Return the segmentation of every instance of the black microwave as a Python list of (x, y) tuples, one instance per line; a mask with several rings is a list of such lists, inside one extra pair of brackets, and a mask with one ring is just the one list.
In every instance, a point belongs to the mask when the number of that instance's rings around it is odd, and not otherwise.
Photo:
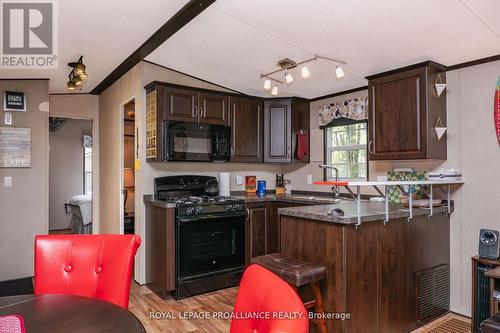
[(230, 138), (231, 132), (229, 126), (170, 121), (164, 122), (164, 152), (165, 160), (172, 161), (188, 161), (225, 162), (230, 160), (231, 151), (230, 144)]

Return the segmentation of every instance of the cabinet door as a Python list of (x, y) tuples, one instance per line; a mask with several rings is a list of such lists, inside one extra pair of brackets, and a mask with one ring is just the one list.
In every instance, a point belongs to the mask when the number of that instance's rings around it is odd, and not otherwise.
[(232, 154), (231, 161), (238, 162), (263, 162), (263, 105), (262, 100), (239, 97), (230, 97), (230, 112), (231, 134), (231, 142)]
[(271, 100), (265, 102), (264, 115), (264, 162), (271, 162), (282, 163), (291, 162), (291, 100), (287, 99), (285, 100)]
[(196, 90), (187, 89), (170, 87), (165, 87), (165, 96), (164, 119), (167, 120), (183, 121), (188, 122), (197, 122), (197, 102), (198, 104), (197, 94)]
[(426, 91), (425, 69), (416, 69), (376, 79), (369, 82), (369, 155), (371, 160), (412, 159), (425, 158), (426, 154), (427, 134), (425, 90)]
[(267, 204), (262, 205), (252, 206), (247, 206), (247, 219), (248, 223), (247, 236), (247, 245), (248, 259), (259, 256), (267, 254), (267, 233), (269, 221), (269, 212)]
[(204, 123), (222, 125), (229, 125), (228, 108), (228, 96), (224, 94), (221, 94), (213, 92), (199, 92), (199, 122)]

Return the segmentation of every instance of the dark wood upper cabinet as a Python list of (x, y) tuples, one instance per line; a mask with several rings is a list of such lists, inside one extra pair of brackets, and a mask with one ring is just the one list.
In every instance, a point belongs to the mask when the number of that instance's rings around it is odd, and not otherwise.
[(231, 137), (231, 142), (232, 154), (231, 161), (236, 162), (263, 162), (263, 100), (256, 98), (251, 98), (230, 96), (230, 115)]
[(446, 91), (438, 97), (433, 85), (439, 80), (442, 84), (446, 82), (446, 75), (444, 66), (430, 62), (426, 62), (403, 69), (375, 75), (368, 77), (369, 113), (369, 140), (368, 147), (370, 160), (438, 159), (446, 161), (447, 155), (446, 140), (445, 136), (438, 141), (434, 128), (439, 118), (446, 127)]
[[(169, 83), (153, 81), (145, 87), (146, 93), (146, 156), (148, 161), (163, 161), (164, 121), (174, 121), (231, 126), (231, 162), (256, 163), (268, 162), (273, 163), (309, 163), (310, 159), (310, 119), (310, 110), (308, 100), (297, 98), (271, 99), (265, 100), (261, 98), (183, 86)], [(298, 136), (301, 132), (305, 140), (301, 140), (302, 151), (307, 152), (299, 159), (297, 155)]]
[[(310, 159), (309, 138), (309, 102), (305, 100), (296, 98), (289, 98), (287, 99), (270, 99), (265, 101), (264, 106), (264, 162), (285, 163), (293, 162), (308, 163)], [(306, 147), (307, 153), (303, 159), (299, 160), (296, 155), (297, 143), (297, 136), (301, 131), (306, 135), (307, 139)]]
[(205, 123), (223, 125), (229, 125), (228, 97), (228, 95), (223, 93), (210, 92), (204, 91), (200, 91), (198, 94), (199, 105), (198, 108), (199, 113), (198, 117), (200, 123)]
[(163, 109), (163, 119), (167, 120), (182, 121), (192, 122), (197, 120), (197, 116), (198, 94), (196, 90), (173, 87), (164, 87), (163, 89), (165, 96), (165, 103)]

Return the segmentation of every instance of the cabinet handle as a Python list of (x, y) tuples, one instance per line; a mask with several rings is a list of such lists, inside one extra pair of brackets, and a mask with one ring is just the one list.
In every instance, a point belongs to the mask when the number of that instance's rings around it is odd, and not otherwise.
[(287, 150), (287, 157), (289, 160), (291, 152), (291, 147), (288, 147)]
[(373, 141), (371, 139), (368, 144), (368, 148), (369, 154), (373, 154), (373, 150), (372, 149), (373, 145)]
[(250, 219), (250, 212), (249, 208), (246, 208), (246, 214), (247, 212), (246, 220), (249, 221)]
[(203, 112), (203, 117), (206, 118), (206, 109), (204, 108), (202, 108)]
[(230, 158), (233, 159), (234, 155), (234, 150), (233, 146), (231, 146), (230, 151)]
[(197, 106), (194, 106), (194, 113), (193, 117), (197, 117), (198, 115), (198, 110)]

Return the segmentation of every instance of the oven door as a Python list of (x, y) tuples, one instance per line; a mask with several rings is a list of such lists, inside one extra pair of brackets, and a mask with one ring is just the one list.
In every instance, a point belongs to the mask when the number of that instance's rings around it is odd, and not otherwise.
[(177, 274), (178, 278), (193, 277), (201, 275), (206, 275), (212, 272), (233, 268), (242, 267), (245, 263), (245, 214), (229, 216), (210, 216), (200, 217), (178, 218), (177, 223), (176, 242), (177, 254)]
[(213, 141), (212, 133), (210, 131), (210, 125), (193, 123), (179, 122), (165, 122), (164, 129), (164, 150), (166, 160), (175, 161), (211, 161), (212, 157)]

